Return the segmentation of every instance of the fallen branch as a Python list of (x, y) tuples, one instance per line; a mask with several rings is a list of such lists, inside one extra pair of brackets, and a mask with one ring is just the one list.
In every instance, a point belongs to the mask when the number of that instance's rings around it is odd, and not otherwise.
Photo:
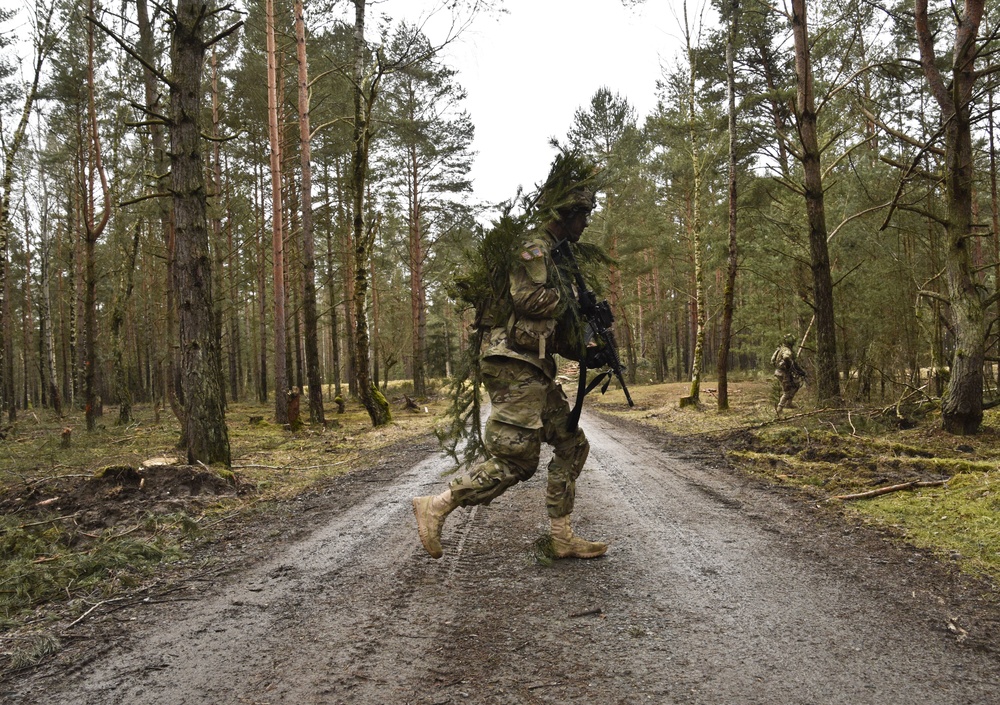
[(601, 615), (603, 611), (602, 608), (599, 607), (570, 614), (569, 617), (571, 618), (575, 618), (594, 615)]
[(39, 526), (54, 523), (63, 520), (75, 518), (80, 515), (83, 511), (78, 511), (69, 515), (63, 515), (50, 519), (34, 522), (21, 524), (18, 528), (21, 529), (28, 527)]
[(95, 604), (78, 618), (64, 628), (67, 630), (72, 628), (76, 625), (81, 622), (100, 606), (110, 603), (130, 599), (130, 597), (126, 596), (125, 597), (113, 598), (101, 601)]
[(272, 466), (256, 464), (240, 465), (233, 465), (232, 470), (243, 469), (254, 469), (277, 470), (293, 470), (302, 471), (316, 469), (320, 469), (342, 465), (349, 461), (346, 460), (333, 463), (319, 465), (298, 467), (290, 465), (284, 466)]
[(843, 501), (875, 497), (894, 492), (924, 487), (940, 486), (946, 484), (947, 480), (939, 480), (937, 481), (913, 481), (879, 488), (859, 493), (840, 495), (829, 498), (827, 501), (839, 500)]
[(743, 427), (738, 430), (753, 430), (777, 423), (782, 423), (796, 419), (801, 418), (814, 416), (826, 413), (839, 413), (851, 411), (851, 409), (845, 408), (825, 408), (786, 416), (782, 416), (757, 424), (753, 424)]

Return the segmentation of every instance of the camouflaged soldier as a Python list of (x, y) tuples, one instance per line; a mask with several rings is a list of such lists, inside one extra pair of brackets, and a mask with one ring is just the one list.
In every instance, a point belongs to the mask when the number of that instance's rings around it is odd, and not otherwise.
[(780, 384), (782, 393), (776, 408), (776, 413), (780, 415), (782, 410), (786, 408), (796, 408), (792, 402), (795, 395), (802, 385), (802, 381), (806, 376), (805, 370), (800, 367), (795, 358), (794, 346), (796, 341), (795, 336), (788, 334), (783, 337), (782, 342), (772, 355), (771, 362), (775, 369), (774, 374)]
[(594, 204), (595, 193), (578, 179), (586, 170), (568, 170), (577, 177), (554, 184), (554, 175), (567, 174), (566, 155), (558, 156), (538, 202), (546, 216), (539, 227), (527, 235), (514, 260), (509, 277), (513, 312), (506, 324), (492, 328), (489, 349), (482, 355), (481, 372), (493, 406), (483, 434), (486, 448), (493, 457), (473, 468), (468, 475), (453, 479), (442, 494), (412, 499), (421, 542), (432, 558), (442, 557), (441, 532), (446, 516), (457, 507), (487, 504), (518, 482), (528, 480), (537, 470), (542, 442), (552, 445), (555, 454), (548, 466), (546, 503), (550, 524), (554, 557), (596, 558), (607, 551), (606, 543), (588, 541), (574, 535), (569, 521), (575, 499), (575, 483), (588, 456), (589, 444), (582, 430), (567, 431), (570, 404), (560, 385), (555, 382), (556, 367), (553, 352), (567, 353), (579, 331), (567, 330), (566, 320), (580, 320), (567, 314), (568, 308), (577, 305), (574, 291), (553, 260), (553, 248), (562, 240), (578, 242)]

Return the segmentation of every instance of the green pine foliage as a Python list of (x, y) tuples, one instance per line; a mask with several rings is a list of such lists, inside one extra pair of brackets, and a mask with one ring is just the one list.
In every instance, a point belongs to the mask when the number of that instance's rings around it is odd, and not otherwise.
[(461, 309), (474, 312), (473, 330), (450, 385), (450, 401), (443, 425), (436, 430), (443, 449), (455, 461), (457, 469), (469, 466), (478, 459), (488, 455), (482, 438), (481, 385), (480, 355), (492, 327), (506, 321), (512, 310), (508, 287), (508, 278), (514, 252), (528, 230), (526, 215), (516, 216), (511, 213), (512, 204), (507, 204), (502, 214), (489, 230), (481, 230), (473, 245), (466, 254), (467, 269), (455, 277), (448, 292)]

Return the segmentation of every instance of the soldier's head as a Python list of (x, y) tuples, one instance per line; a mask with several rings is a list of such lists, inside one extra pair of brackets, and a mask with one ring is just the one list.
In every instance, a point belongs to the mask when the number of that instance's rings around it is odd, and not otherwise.
[(783, 335), (782, 344), (790, 348), (794, 346), (796, 342), (796, 336), (790, 333)]
[(543, 220), (548, 222), (550, 231), (558, 238), (565, 238), (573, 242), (577, 242), (588, 223), (588, 218), (596, 203), (596, 198), (598, 171), (595, 164), (576, 152), (563, 150), (556, 156), (537, 201), (537, 207), (541, 213)]

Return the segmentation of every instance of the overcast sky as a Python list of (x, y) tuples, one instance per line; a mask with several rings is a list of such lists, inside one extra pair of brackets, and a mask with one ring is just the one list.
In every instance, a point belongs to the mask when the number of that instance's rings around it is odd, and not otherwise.
[[(446, 51), (443, 62), (459, 71), (458, 80), (468, 91), (467, 109), (477, 130), (474, 147), (478, 154), (472, 172), (476, 200), (493, 203), (513, 197), (519, 184), (530, 187), (544, 179), (555, 151), (547, 144), (552, 136), (564, 140), (577, 108), (588, 106), (593, 94), (603, 85), (629, 99), (641, 122), (656, 104), (656, 82), (661, 74), (661, 64), (672, 64), (683, 50), (679, 13), (680, 1), (649, 0), (632, 8), (623, 7), (621, 0), (504, 0), (508, 14), (481, 17)], [(434, 4), (431, 0), (387, 0), (375, 7), (391, 16), (403, 11), (412, 19), (419, 7)], [(432, 23), (427, 31), (434, 40)]]

